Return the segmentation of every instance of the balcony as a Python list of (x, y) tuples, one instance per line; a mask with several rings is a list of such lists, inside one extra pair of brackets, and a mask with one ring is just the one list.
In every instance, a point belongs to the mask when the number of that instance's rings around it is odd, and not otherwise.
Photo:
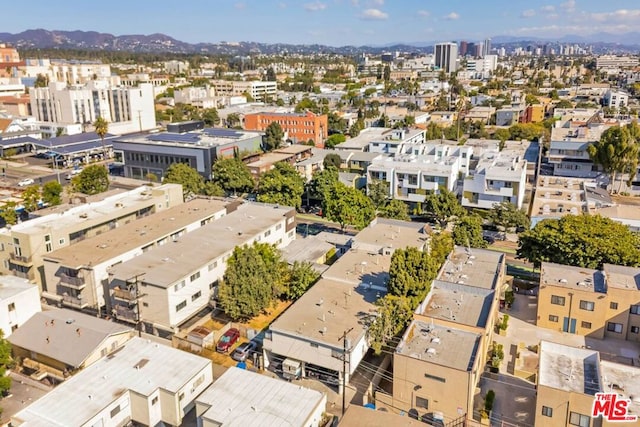
[(30, 280), (32, 280), (36, 277), (35, 276), (34, 274), (30, 272), (26, 272), (14, 269), (11, 269), (12, 274), (18, 277)]
[(62, 300), (63, 304), (74, 308), (81, 309), (85, 308), (89, 306), (89, 301), (84, 298), (67, 295), (63, 295)]
[(136, 310), (122, 306), (116, 305), (115, 308), (115, 315), (118, 320), (126, 321), (133, 323), (137, 323), (138, 320)]
[(135, 291), (133, 290), (127, 290), (116, 288), (114, 289), (113, 290), (113, 297), (117, 300), (119, 300), (129, 302), (133, 302), (137, 299), (137, 295)]
[(76, 277), (70, 276), (64, 273), (59, 274), (60, 281), (60, 285), (74, 289), (78, 290), (82, 290), (86, 286), (84, 278), (80, 277)]
[(12, 262), (27, 266), (31, 266), (32, 264), (32, 258), (30, 255), (29, 257), (25, 256), (18, 255), (14, 253), (10, 253), (10, 257)]

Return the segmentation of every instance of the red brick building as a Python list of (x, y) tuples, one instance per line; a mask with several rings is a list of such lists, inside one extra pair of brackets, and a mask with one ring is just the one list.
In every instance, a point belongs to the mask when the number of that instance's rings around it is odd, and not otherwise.
[(279, 123), (283, 130), (294, 143), (307, 143), (310, 139), (314, 141), (316, 147), (323, 148), (328, 131), (328, 119), (327, 115), (317, 115), (311, 112), (301, 113), (275, 113), (261, 112), (263, 113), (247, 114), (244, 118), (245, 130), (263, 131), (273, 122)]

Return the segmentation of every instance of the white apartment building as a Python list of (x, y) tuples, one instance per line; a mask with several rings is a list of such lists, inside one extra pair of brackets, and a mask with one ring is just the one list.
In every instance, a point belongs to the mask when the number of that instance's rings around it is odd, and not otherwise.
[(0, 276), (0, 328), (5, 338), (9, 337), (11, 333), (23, 324), (36, 313), (41, 311), (41, 307), (38, 286), (25, 279), (12, 276)]
[(111, 86), (108, 82), (96, 80), (83, 85), (70, 86), (62, 82), (51, 82), (47, 88), (33, 88), (30, 93), (32, 113), (38, 121), (49, 122), (91, 124), (99, 117), (106, 119), (109, 124), (109, 131), (114, 134), (129, 133), (153, 129), (156, 127), (154, 104), (153, 88), (151, 84), (144, 83), (135, 88), (128, 88)]
[(618, 74), (621, 70), (631, 68), (638, 66), (639, 62), (638, 57), (625, 56), (607, 55), (603, 55), (596, 58), (596, 68), (600, 71), (608, 72), (606, 74)]
[(375, 139), (368, 143), (368, 149), (366, 151), (377, 153), (383, 153), (392, 154), (396, 152), (399, 145), (403, 143), (409, 143), (416, 144), (425, 142), (425, 131), (421, 129), (392, 129), (383, 133), (381, 139)]
[(164, 62), (163, 67), (164, 67), (164, 71), (170, 74), (179, 74), (188, 72), (189, 68), (189, 63), (184, 61), (173, 60)]
[(516, 205), (518, 209), (522, 208), (525, 192), (527, 173), (527, 162), (524, 158), (524, 151), (519, 149), (510, 149), (506, 148), (501, 151), (491, 151), (483, 153), (480, 157), (474, 171), (463, 180), (462, 206), (473, 208), (491, 209), (495, 203), (508, 202)]
[(479, 59), (471, 59), (467, 60), (467, 66), (466, 70), (474, 73), (477, 78), (484, 78), (488, 77), (496, 70), (498, 61), (498, 55), (486, 55)]
[(215, 92), (214, 88), (208, 87), (190, 87), (174, 91), (174, 99), (176, 103), (191, 104), (203, 108), (213, 108), (217, 107)]
[(22, 79), (28, 78), (33, 79), (40, 75), (47, 77), (52, 82), (60, 82), (70, 85), (85, 84), (94, 80), (109, 80), (111, 77), (111, 69), (109, 64), (103, 64), (99, 62), (83, 61), (67, 61), (43, 59), (25, 59), (25, 67), (22, 67), (23, 74)]
[(617, 108), (628, 107), (628, 102), (629, 96), (626, 92), (622, 91), (612, 90), (608, 90), (604, 95), (602, 100), (604, 106), (619, 109)]
[(198, 198), (136, 221), (125, 224), (105, 233), (84, 240), (74, 245), (58, 249), (43, 256), (44, 272), (48, 291), (55, 294), (63, 305), (78, 309), (106, 307), (105, 313), (111, 313), (110, 294), (105, 289), (108, 282), (108, 270), (113, 266), (141, 255), (153, 249), (170, 243), (181, 236), (225, 215), (228, 203), (221, 200), (198, 199)]
[(212, 362), (205, 358), (144, 339), (135, 337), (126, 343), (120, 350), (101, 359), (61, 384), (11, 418), (11, 425), (19, 427), (62, 426), (95, 427), (118, 427), (132, 423), (151, 426), (161, 425), (180, 426), (184, 417), (195, 405), (195, 400), (213, 381)]
[(239, 206), (237, 210), (178, 238), (171, 243), (154, 249), (123, 263), (113, 266), (109, 272), (113, 311), (119, 319), (136, 322), (140, 319), (151, 328), (173, 332), (183, 323), (209, 304), (210, 299), (216, 296), (218, 282), (223, 276), (226, 269), (226, 262), (231, 256), (236, 246), (249, 245), (255, 242), (272, 244), (279, 248), (285, 247), (295, 239), (295, 208), (263, 204), (246, 203)]
[(265, 101), (266, 98), (275, 99), (277, 91), (277, 82), (269, 81), (239, 81), (215, 80), (210, 83), (215, 91), (215, 96), (239, 96), (248, 93), (255, 101)]

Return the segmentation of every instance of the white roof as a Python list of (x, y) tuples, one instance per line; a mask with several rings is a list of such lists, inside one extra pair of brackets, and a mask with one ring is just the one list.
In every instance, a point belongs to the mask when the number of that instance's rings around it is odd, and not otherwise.
[(226, 427), (238, 426), (247, 427), (304, 427), (308, 419), (320, 405), (324, 406), (326, 397), (321, 393), (317, 391), (294, 385), (286, 381), (269, 377), (238, 368), (231, 367), (196, 399), (197, 404), (202, 404), (211, 406), (201, 416), (205, 419)]
[(27, 292), (38, 287), (34, 284), (25, 279), (14, 276), (0, 276), (0, 300), (5, 300), (24, 292)]

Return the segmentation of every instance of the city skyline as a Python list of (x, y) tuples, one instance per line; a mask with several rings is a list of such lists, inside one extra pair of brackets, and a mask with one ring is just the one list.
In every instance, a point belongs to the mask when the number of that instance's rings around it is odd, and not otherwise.
[(382, 45), (396, 43), (424, 43), (434, 41), (459, 40), (479, 41), (488, 37), (501, 36), (550, 38), (568, 35), (588, 36), (602, 32), (617, 34), (634, 31), (634, 25), (640, 18), (640, 9), (632, 9), (637, 4), (629, 0), (620, 0), (609, 6), (593, 0), (548, 1), (531, 7), (524, 4), (516, 6), (505, 0), (470, 3), (460, 0), (436, 3), (417, 0), (396, 1), (388, 0), (314, 0), (299, 2), (280, 0), (218, 0), (214, 7), (203, 0), (193, 0), (181, 7), (158, 4), (151, 8), (142, 3), (117, 0), (107, 3), (94, 3), (89, 9), (84, 2), (73, 0), (60, 4), (35, 0), (27, 15), (17, 2), (6, 5), (7, 16), (14, 16), (4, 26), (3, 31), (15, 33), (30, 29), (97, 31), (117, 35), (162, 33), (184, 42), (252, 41), (270, 43), (321, 44), (333, 46), (354, 45)]

